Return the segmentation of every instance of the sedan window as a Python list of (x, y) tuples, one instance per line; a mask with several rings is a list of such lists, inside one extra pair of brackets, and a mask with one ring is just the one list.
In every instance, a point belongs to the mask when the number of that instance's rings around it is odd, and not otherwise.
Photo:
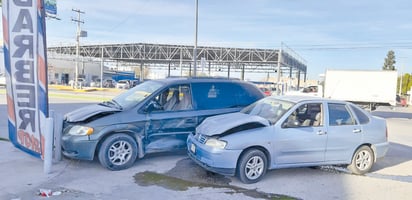
[(352, 110), (353, 110), (356, 115), (358, 119), (360, 124), (365, 124), (369, 122), (370, 120), (367, 114), (364, 113), (366, 112), (352, 105), (350, 106)]
[(323, 122), (322, 105), (321, 103), (307, 103), (309, 104), (304, 104), (298, 107), (295, 111), (291, 113), (283, 124), (283, 127), (286, 128), (307, 127), (310, 126), (323, 126)]
[(331, 103), (328, 104), (329, 114), (329, 125), (331, 126), (350, 125), (354, 125), (356, 122), (354, 118), (353, 118), (351, 114), (348, 110), (345, 104)]

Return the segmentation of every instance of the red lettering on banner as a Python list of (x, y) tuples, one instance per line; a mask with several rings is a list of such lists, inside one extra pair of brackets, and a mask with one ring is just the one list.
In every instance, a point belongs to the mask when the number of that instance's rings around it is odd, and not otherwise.
[(41, 151), (40, 143), (39, 139), (35, 138), (34, 135), (32, 135), (28, 133), (23, 130), (18, 130), (17, 136), (18, 140), (18, 142), (26, 148), (34, 151), (40, 153)]

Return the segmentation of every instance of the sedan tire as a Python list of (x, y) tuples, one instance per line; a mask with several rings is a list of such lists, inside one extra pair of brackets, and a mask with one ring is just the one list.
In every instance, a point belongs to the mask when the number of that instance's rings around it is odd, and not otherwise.
[(361, 146), (355, 153), (353, 156), (351, 164), (348, 167), (348, 168), (353, 174), (362, 175), (368, 172), (372, 167), (374, 163), (374, 154), (370, 147), (366, 146)]
[(137, 157), (137, 145), (134, 139), (130, 136), (126, 134), (115, 134), (106, 138), (102, 144), (99, 150), (98, 157), (101, 164), (103, 166), (106, 168), (114, 171), (126, 169), (133, 165)]
[(262, 178), (265, 174), (267, 170), (267, 158), (265, 154), (261, 151), (256, 149), (251, 149), (243, 153), (238, 162), (237, 173), (238, 176), (240, 180), (244, 183), (248, 184), (255, 183), (261, 180)]

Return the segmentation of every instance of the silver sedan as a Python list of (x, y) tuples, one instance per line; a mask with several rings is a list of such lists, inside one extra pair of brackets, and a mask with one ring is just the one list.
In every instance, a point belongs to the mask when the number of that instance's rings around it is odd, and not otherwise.
[(255, 183), (262, 179), (268, 169), (329, 165), (345, 165), (353, 174), (363, 174), (368, 172), (379, 158), (383, 158), (388, 150), (387, 127), (385, 120), (371, 115), (367, 112), (352, 103), (320, 98), (291, 96), (275, 97), (271, 96), (260, 100), (245, 108), (241, 112), (210, 117), (204, 120), (196, 129), (196, 133), (189, 136), (187, 141), (188, 155), (197, 163), (207, 170), (225, 175), (237, 175), (243, 183)]

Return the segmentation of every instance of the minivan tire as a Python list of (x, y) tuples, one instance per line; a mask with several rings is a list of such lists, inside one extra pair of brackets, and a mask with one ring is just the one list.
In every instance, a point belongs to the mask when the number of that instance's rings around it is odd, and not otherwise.
[(130, 136), (121, 132), (120, 134), (115, 134), (107, 137), (101, 145), (99, 149), (98, 156), (100, 162), (102, 166), (108, 169), (115, 171), (126, 169), (133, 165), (137, 157), (137, 144), (135, 140)]

